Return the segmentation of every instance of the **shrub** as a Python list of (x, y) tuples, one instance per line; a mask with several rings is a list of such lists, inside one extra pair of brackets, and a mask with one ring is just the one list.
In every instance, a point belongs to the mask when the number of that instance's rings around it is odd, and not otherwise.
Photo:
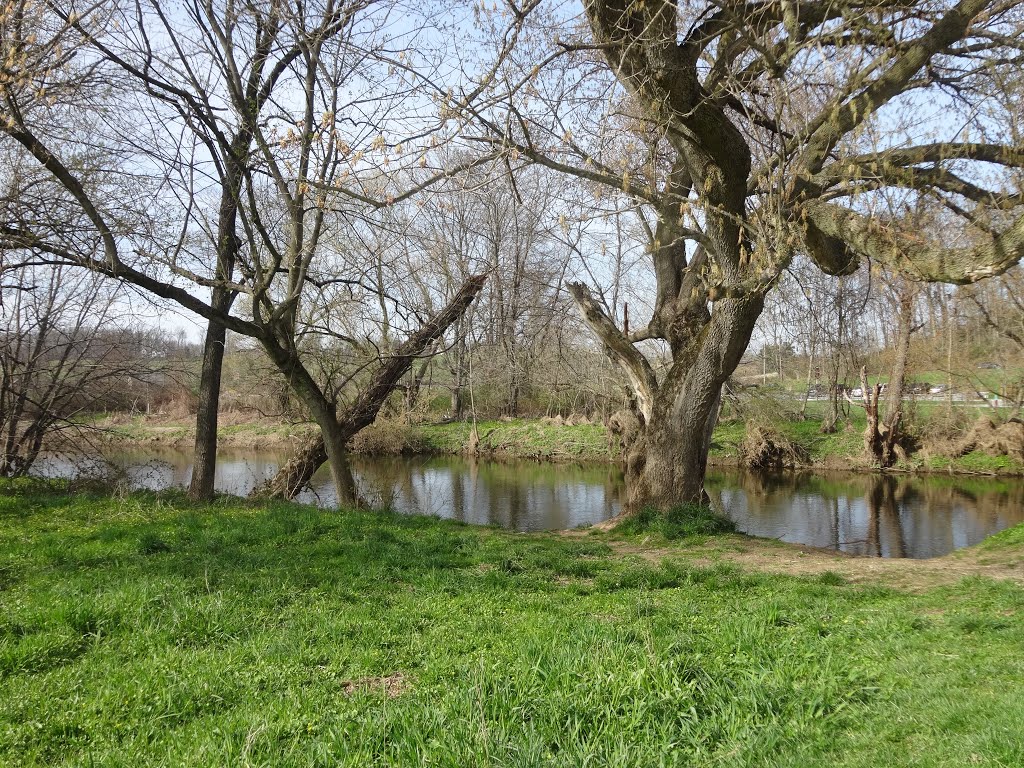
[(422, 440), (416, 431), (408, 426), (394, 421), (381, 419), (371, 425), (363, 429), (352, 438), (349, 445), (351, 451), (355, 453), (374, 455), (398, 455), (422, 452), (424, 448)]

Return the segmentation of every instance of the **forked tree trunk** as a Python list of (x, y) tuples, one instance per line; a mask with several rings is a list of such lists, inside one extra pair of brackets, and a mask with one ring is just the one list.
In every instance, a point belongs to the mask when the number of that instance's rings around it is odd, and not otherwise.
[(907, 457), (901, 442), (905, 436), (902, 427), (902, 403), (910, 338), (913, 331), (913, 307), (916, 290), (909, 286), (904, 285), (900, 292), (900, 312), (898, 334), (896, 342), (896, 355), (890, 379), (885, 417), (881, 413), (881, 386), (877, 384), (873, 387), (868, 386), (866, 368), (862, 367), (860, 374), (863, 405), (866, 415), (866, 426), (864, 434), (865, 453), (874, 463), (883, 468), (891, 467), (898, 459)]
[(285, 350), (270, 344), (268, 351), (280, 370), (287, 375), (297, 396), (305, 402), (321, 432), (301, 448), (299, 453), (282, 468), (275, 477), (255, 489), (250, 496), (266, 498), (293, 498), (308, 482), (325, 461), (329, 463), (340, 503), (346, 505), (357, 503), (346, 451), (347, 442), (359, 431), (374, 421), (382, 405), (421, 353), (434, 342), (467, 310), (481, 290), (487, 275), (479, 275), (469, 279), (448, 305), (426, 322), (387, 358), (375, 372), (369, 384), (343, 413), (337, 414), (312, 379)]
[(882, 452), (878, 458), (883, 467), (893, 466), (901, 451), (900, 442), (904, 435), (902, 419), (903, 415), (903, 398), (911, 335), (916, 329), (913, 324), (914, 314), (914, 305), (918, 291), (917, 287), (909, 284), (904, 280), (899, 292), (899, 325), (896, 343), (896, 355), (888, 387), (886, 411), (883, 422), (887, 435), (882, 445)]
[[(771, 280), (759, 264), (774, 259), (749, 240), (746, 224), (752, 156), (750, 146), (721, 103), (709, 98), (700, 85), (700, 45), (676, 43), (681, 38), (674, 9), (660, 4), (594, 2), (584, 3), (591, 30), (609, 65), (652, 123), (663, 127), (676, 157), (658, 192), (656, 225), (649, 241), (656, 288), (653, 313), (645, 330), (619, 330), (582, 285), (567, 286), (587, 322), (628, 377), (644, 420), (640, 438), (630, 451), (627, 473), (631, 511), (650, 504), (664, 511), (680, 503), (703, 501), (703, 484), (713, 420), (723, 384), (734, 371), (749, 342)], [(644, 339), (663, 339), (671, 350), (672, 364), (661, 382), (635, 343)], [(700, 237), (694, 237), (685, 214), (695, 196), (701, 211)], [(686, 242), (696, 243), (690, 252)]]
[(582, 285), (572, 284), (569, 289), (587, 322), (629, 376), (643, 423), (636, 439), (626, 450), (627, 513), (634, 513), (647, 506), (665, 510), (685, 503), (706, 503), (703, 485), (713, 430), (717, 421), (723, 385), (735, 369), (746, 348), (763, 305), (763, 295), (755, 294), (717, 301), (712, 314), (694, 314), (690, 319), (689, 344), (677, 351), (674, 362), (662, 382), (658, 383), (652, 371), (632, 345), (615, 326)]
[(861, 369), (862, 397), (866, 415), (866, 425), (863, 437), (865, 453), (874, 463), (883, 468), (891, 467), (898, 458), (905, 458), (906, 454), (900, 443), (902, 436), (900, 424), (902, 412), (897, 408), (890, 416), (884, 419), (880, 415), (881, 385), (877, 384), (870, 388), (867, 383), (866, 368)]

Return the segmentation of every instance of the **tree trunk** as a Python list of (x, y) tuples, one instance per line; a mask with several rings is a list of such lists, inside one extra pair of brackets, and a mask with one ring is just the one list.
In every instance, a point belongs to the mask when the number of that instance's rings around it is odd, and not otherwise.
[(678, 320), (677, 329), (688, 319), (690, 343), (677, 350), (675, 361), (659, 385), (651, 370), (582, 285), (572, 284), (569, 288), (585, 319), (629, 376), (643, 423), (638, 437), (626, 451), (627, 515), (648, 506), (664, 510), (686, 503), (706, 503), (703, 485), (712, 433), (717, 420), (723, 385), (735, 369), (748, 343), (763, 305), (763, 296), (757, 293), (716, 301), (712, 315), (698, 314)]
[(916, 291), (905, 284), (900, 291), (900, 312), (896, 356), (889, 384), (887, 405), (884, 418), (880, 417), (881, 386), (877, 384), (872, 388), (868, 388), (866, 368), (862, 367), (860, 376), (863, 402), (867, 418), (864, 438), (865, 454), (882, 468), (891, 467), (898, 458), (906, 456), (900, 440), (904, 437), (901, 429), (902, 411), (902, 402), (910, 337), (914, 329), (912, 323)]
[(426, 358), (422, 362), (418, 369), (412, 375), (410, 383), (406, 386), (405, 393), (405, 412), (407, 416), (411, 415), (419, 403), (419, 397), (424, 379), (429, 367), (430, 359)]
[(316, 435), (305, 442), (292, 457), (279, 470), (275, 476), (253, 490), (249, 496), (253, 498), (275, 498), (290, 499), (295, 497), (308, 483), (317, 470), (328, 459), (322, 436)]
[[(627, 512), (632, 513), (648, 506), (666, 510), (684, 503), (707, 503), (703, 485), (710, 445), (710, 435), (717, 420), (718, 395), (713, 392), (714, 387), (701, 384), (677, 396), (677, 408), (668, 397), (656, 400), (656, 411), (628, 452), (626, 470)], [(696, 402), (694, 407), (678, 407), (689, 393)]]
[(820, 428), (821, 433), (830, 434), (835, 432), (842, 413), (841, 409), (842, 393), (839, 378), (841, 364), (838, 352), (833, 348), (828, 368), (829, 375), (828, 384), (828, 407)]
[(520, 405), (520, 397), (523, 385), (523, 378), (522, 374), (514, 362), (510, 362), (509, 377), (506, 401), (502, 409), (503, 414), (513, 418), (519, 415)]
[(866, 453), (876, 461), (880, 461), (882, 456), (885, 437), (880, 426), (879, 414), (880, 384), (876, 384), (873, 388), (869, 387), (866, 372), (866, 367), (862, 367), (860, 374), (862, 398), (866, 416), (866, 426), (863, 438)]
[(917, 295), (917, 288), (904, 281), (899, 292), (899, 325), (896, 343), (896, 357), (888, 386), (886, 412), (883, 422), (886, 433), (885, 439), (882, 444), (882, 452), (879, 458), (883, 467), (888, 467), (895, 463), (899, 449), (899, 442), (902, 436), (903, 395), (905, 387), (906, 372), (911, 336), (915, 329), (913, 325), (915, 300)]
[(482, 288), (487, 275), (479, 275), (469, 279), (448, 305), (423, 325), (384, 361), (375, 373), (370, 383), (341, 415), (336, 415), (309, 376), (295, 376), (303, 371), (298, 368), (296, 362), (286, 351), (272, 345), (268, 349), (274, 362), (289, 379), (296, 394), (307, 404), (321, 432), (302, 448), (299, 455), (282, 467), (277, 476), (253, 491), (252, 496), (267, 498), (293, 498), (309, 481), (323, 463), (329, 461), (339, 500), (350, 499), (357, 503), (345, 449), (347, 442), (359, 431), (374, 421), (382, 405), (424, 349), (434, 342), (467, 310)]
[(455, 339), (453, 348), (454, 356), (454, 365), (451, 369), (453, 381), (451, 395), (451, 419), (458, 421), (463, 420), (465, 413), (465, 402), (464, 391), (467, 374), (468, 343), (466, 337), (466, 320), (461, 316), (455, 324)]
[[(208, 500), (213, 497), (216, 465), (218, 419), (222, 372), (225, 349), (226, 331), (224, 324), (211, 320), (208, 325), (204, 344), (197, 410), (193, 470), (188, 491), (189, 497), (195, 500)], [(226, 293), (217, 287), (214, 291), (214, 303), (218, 293)]]
[[(223, 363), (225, 351), (226, 329), (222, 323), (211, 319), (208, 324), (204, 345), (197, 411), (193, 471), (188, 491), (189, 497), (195, 500), (208, 500), (213, 498), (216, 464), (218, 417)], [(216, 279), (223, 282), (231, 281), (240, 246), (237, 234), (238, 206), (242, 180), (241, 156), (249, 145), (251, 133), (243, 129), (234, 139), (225, 159), (225, 172), (218, 215)], [(211, 306), (219, 312), (228, 313), (237, 293), (218, 284), (212, 291)]]
[(806, 415), (807, 405), (810, 395), (812, 374), (814, 370), (814, 359), (813, 346), (809, 346), (808, 364), (805, 385), (805, 391), (802, 398), (801, 407), (799, 413), (799, 419), (802, 421), (807, 419)]

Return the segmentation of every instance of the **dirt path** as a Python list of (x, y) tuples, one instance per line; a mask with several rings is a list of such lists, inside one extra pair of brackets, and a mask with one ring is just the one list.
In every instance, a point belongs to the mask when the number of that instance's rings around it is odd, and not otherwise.
[[(681, 542), (678, 547), (648, 546), (637, 542), (609, 539), (607, 543), (617, 554), (637, 556), (656, 563), (666, 559), (706, 567), (724, 563), (738, 566), (747, 570), (801, 576), (811, 576), (832, 572), (852, 583), (873, 583), (909, 591), (922, 591), (932, 587), (954, 583), (966, 577), (977, 576), (1010, 581), (1024, 586), (1024, 552), (1002, 552), (991, 554), (973, 548), (952, 553), (942, 557), (922, 560), (906, 559), (855, 557), (834, 551), (736, 535), (730, 535), (691, 545)], [(581, 535), (582, 532), (567, 532), (567, 535)]]

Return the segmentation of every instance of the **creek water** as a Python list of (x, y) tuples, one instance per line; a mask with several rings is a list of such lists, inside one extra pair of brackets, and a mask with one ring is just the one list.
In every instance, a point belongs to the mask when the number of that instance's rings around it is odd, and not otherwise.
[[(789, 473), (773, 475), (715, 468), (708, 473), (706, 487), (713, 506), (736, 523), (739, 532), (864, 556), (925, 558), (943, 555), (1024, 521), (1024, 480), (967, 477)], [(521, 531), (575, 528), (601, 522), (621, 513), (625, 493), (622, 473), (616, 466), (556, 464), (528, 461), (496, 462), (455, 457), (353, 457), (351, 463), (359, 494), (371, 505)], [(154, 489), (187, 485), (192, 471), (191, 457), (184, 451), (150, 449), (112, 453), (104, 457), (132, 487)], [(288, 456), (274, 452), (225, 450), (220, 453), (215, 484), (219, 491), (245, 496), (255, 485), (272, 476)], [(39, 474), (64, 477), (99, 472), (105, 462), (95, 457), (53, 455), (38, 464)], [(336, 501), (329, 471), (324, 467), (298, 500), (332, 507)]]

